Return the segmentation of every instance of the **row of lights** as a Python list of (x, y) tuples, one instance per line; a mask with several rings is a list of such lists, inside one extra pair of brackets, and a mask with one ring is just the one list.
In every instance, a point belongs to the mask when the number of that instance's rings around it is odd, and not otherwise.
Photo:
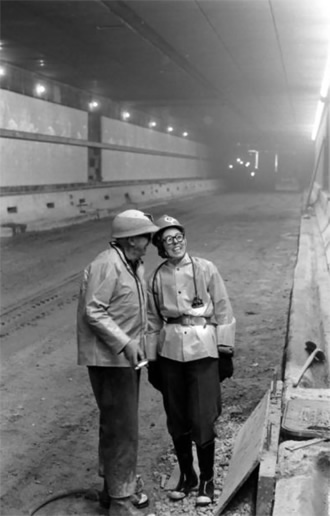
[[(127, 121), (128, 120), (131, 118), (131, 114), (127, 111), (123, 111), (121, 115), (123, 120)], [(157, 127), (157, 123), (155, 121), (151, 120), (148, 124), (149, 129), (150, 128), (154, 128)], [(175, 129), (171, 126), (168, 126), (166, 130), (167, 130), (168, 133), (172, 133), (174, 130)], [(185, 131), (182, 134), (183, 137), (187, 137), (189, 132)], [(91, 104), (90, 102), (90, 107), (94, 107), (96, 106), (91, 106)], [(95, 101), (92, 101), (92, 103), (95, 103)]]
[[(35, 85), (35, 94), (41, 97), (47, 92), (46, 86), (40, 82)], [(91, 100), (88, 104), (89, 109), (92, 111), (96, 110), (100, 107), (100, 103), (96, 100)], [(131, 114), (127, 111), (122, 111), (121, 116), (124, 121), (128, 121), (131, 117)], [(148, 123), (148, 127), (152, 129), (157, 127), (157, 123), (153, 120)], [(0, 77), (1, 77), (6, 75), (6, 71), (4, 67), (0, 65)], [(175, 129), (171, 126), (168, 126), (166, 130), (168, 133), (172, 133)], [(182, 134), (183, 137), (188, 137), (189, 133), (185, 130)], [(45, 64), (43, 60), (40, 60), (40, 66), (44, 66)]]
[[(250, 166), (250, 162), (245, 162), (244, 164), (244, 162), (241, 158), (237, 158), (236, 161), (239, 165), (245, 165), (243, 166), (248, 167)], [(229, 163), (228, 168), (232, 169), (234, 165), (230, 164)]]

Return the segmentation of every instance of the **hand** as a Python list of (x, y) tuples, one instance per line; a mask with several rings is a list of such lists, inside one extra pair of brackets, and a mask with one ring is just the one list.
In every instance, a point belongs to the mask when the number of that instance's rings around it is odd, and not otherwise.
[(234, 355), (234, 351), (232, 347), (223, 345), (218, 345), (218, 349), (219, 353), (226, 354), (224, 355), (232, 356)]
[(142, 351), (138, 340), (136, 339), (131, 339), (125, 346), (123, 351), (125, 356), (130, 363), (131, 366), (134, 367), (136, 366), (138, 362), (144, 358), (144, 355)]
[(218, 367), (219, 373), (220, 382), (221, 382), (227, 378), (231, 378), (233, 376), (234, 368), (233, 362), (232, 355), (219, 351)]

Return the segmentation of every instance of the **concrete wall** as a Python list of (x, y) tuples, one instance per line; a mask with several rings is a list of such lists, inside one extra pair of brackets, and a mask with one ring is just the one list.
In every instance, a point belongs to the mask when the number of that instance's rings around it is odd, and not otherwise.
[[(87, 187), (66, 190), (59, 192), (42, 192), (18, 195), (9, 195), (4, 198), (1, 206), (2, 222), (6, 216), (8, 221), (27, 224), (27, 230), (41, 230), (87, 220), (85, 219), (104, 217), (124, 206), (144, 207), (146, 205), (173, 198), (200, 194), (214, 191), (222, 187), (217, 180), (207, 179), (198, 180), (155, 183), (131, 183), (116, 185), (107, 185), (91, 188)], [(10, 229), (2, 229), (2, 235), (10, 235)]]
[(207, 156), (207, 150), (204, 145), (194, 142), (184, 138), (178, 138), (168, 133), (162, 133), (151, 129), (138, 126), (125, 122), (119, 120), (102, 117), (101, 121), (102, 141), (108, 143), (160, 151), (165, 152), (183, 154), (194, 156), (203, 157)]
[[(60, 220), (80, 216), (85, 210), (95, 213), (116, 208), (122, 204), (147, 202), (184, 195), (190, 195), (209, 191), (220, 186), (213, 178), (207, 148), (200, 143), (106, 116), (91, 115), (86, 111), (5, 90), (0, 90), (0, 111), (1, 197), (0, 216), (2, 225), (28, 223), (29, 229), (33, 223), (53, 220), (57, 226)], [(101, 170), (91, 175), (90, 163), (100, 156)], [(95, 121), (100, 124), (100, 130), (95, 130)], [(95, 140), (89, 140), (89, 133), (94, 135)]]

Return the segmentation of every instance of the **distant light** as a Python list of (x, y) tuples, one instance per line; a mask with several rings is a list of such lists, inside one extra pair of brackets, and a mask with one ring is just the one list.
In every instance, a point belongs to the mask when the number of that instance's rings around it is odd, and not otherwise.
[(39, 62), (40, 67), (44, 67), (45, 65), (45, 61), (42, 59), (40, 59)]
[(183, 137), (187, 137), (189, 133), (185, 131), (185, 132), (182, 133), (182, 135)]
[(253, 171), (249, 174), (253, 177), (255, 176), (255, 172)]
[(233, 165), (231, 164), (229, 164), (228, 168), (232, 169), (233, 167)]
[(41, 95), (45, 93), (46, 92), (46, 88), (43, 84), (39, 83), (36, 86), (35, 90), (36, 90), (37, 95)]
[(122, 118), (125, 120), (128, 120), (131, 116), (129, 112), (128, 111), (124, 111), (122, 114)]
[(156, 127), (157, 125), (158, 124), (154, 121), (150, 121), (149, 123), (149, 127), (152, 128)]
[(93, 100), (91, 101), (90, 101), (88, 105), (90, 106), (88, 107), (92, 110), (95, 109), (99, 107), (99, 102), (98, 102), (94, 100)]
[(173, 127), (169, 126), (168, 128), (167, 126), (167, 132), (173, 132)]
[(4, 76), (6, 75), (6, 71), (4, 67), (2, 66), (0, 66), (0, 76)]

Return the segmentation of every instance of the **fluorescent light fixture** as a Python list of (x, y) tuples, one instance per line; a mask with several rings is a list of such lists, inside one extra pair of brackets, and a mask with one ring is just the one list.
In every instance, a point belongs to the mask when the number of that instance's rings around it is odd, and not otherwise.
[(154, 121), (150, 121), (149, 123), (149, 127), (152, 128), (156, 127), (157, 125), (158, 124)]
[(89, 105), (89, 107), (91, 110), (95, 109), (99, 107), (99, 102), (95, 100), (91, 100), (88, 105)]
[(173, 128), (174, 127), (171, 126), (167, 127), (167, 132), (173, 132)]
[(125, 120), (128, 120), (131, 116), (129, 112), (128, 111), (124, 111), (122, 114), (122, 118)]
[(186, 131), (182, 133), (183, 138), (184, 137), (187, 137), (188, 135), (188, 131), (187, 133)]
[(38, 83), (35, 88), (35, 90), (37, 94), (37, 95), (41, 95), (45, 93), (46, 92), (46, 88), (43, 84), (39, 83)]
[(320, 90), (320, 98), (318, 101), (316, 111), (312, 133), (311, 138), (314, 142), (318, 133), (323, 115), (325, 108), (325, 102), (329, 95), (330, 75), (330, 46), (329, 44), (328, 52), (328, 56), (325, 71)]

